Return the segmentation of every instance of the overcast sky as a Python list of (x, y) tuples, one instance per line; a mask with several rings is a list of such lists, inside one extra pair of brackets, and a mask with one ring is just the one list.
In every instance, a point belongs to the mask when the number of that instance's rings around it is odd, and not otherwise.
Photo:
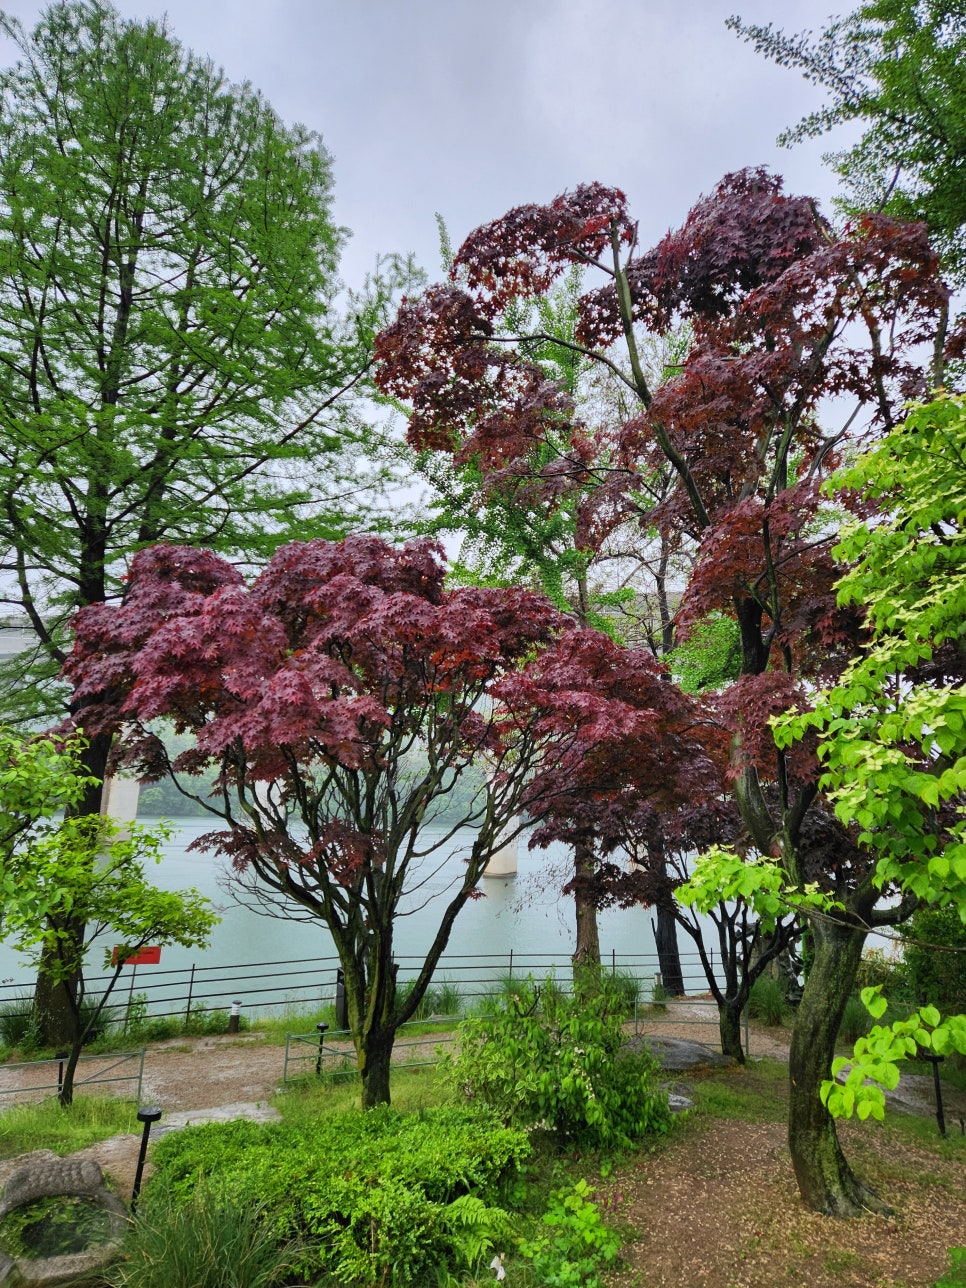
[[(640, 225), (641, 245), (650, 246), (728, 171), (764, 163), (786, 176), (788, 188), (829, 200), (836, 184), (820, 159), (829, 139), (783, 151), (775, 146), (776, 134), (822, 101), (822, 93), (794, 72), (769, 64), (723, 26), (736, 7), (746, 21), (776, 23), (788, 31), (824, 27), (829, 10), (826, 0), (172, 0), (118, 0), (121, 14), (137, 18), (167, 13), (172, 31), (184, 44), (224, 67), (231, 80), (251, 80), (289, 123), (298, 120), (319, 132), (335, 161), (335, 216), (354, 233), (343, 260), (343, 278), (357, 285), (380, 251), (414, 252), (433, 278), (440, 274), (434, 211), (442, 212), (456, 245), (473, 228), (524, 202), (543, 202), (583, 181), (596, 180), (625, 189)], [(34, 0), (0, 0), (3, 9), (30, 27), (44, 6)], [(10, 42), (1, 42), (3, 62), (13, 57)]]

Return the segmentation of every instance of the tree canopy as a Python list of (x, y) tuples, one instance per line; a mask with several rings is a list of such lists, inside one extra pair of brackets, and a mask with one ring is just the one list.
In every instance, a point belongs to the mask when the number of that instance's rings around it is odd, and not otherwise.
[[(411, 405), (410, 437), (415, 445), (475, 462), (485, 479), (530, 466), (536, 445), (570, 425), (568, 457), (527, 473), (530, 493), (551, 503), (565, 479), (570, 486), (600, 468), (567, 396), (525, 353), (494, 336), (495, 323), (515, 300), (541, 295), (577, 263), (601, 282), (580, 294), (574, 342), (584, 356), (615, 373), (631, 396), (630, 415), (613, 429), (606, 481), (594, 489), (584, 522), (606, 529), (638, 516), (640, 480), (668, 468), (673, 484), (645, 520), (692, 553), (693, 565), (676, 619), (680, 632), (722, 613), (734, 621), (740, 642), (740, 674), (710, 705), (730, 738), (730, 766), (719, 788), (733, 797), (747, 854), (779, 859), (791, 887), (801, 892), (816, 880), (844, 909), (835, 923), (809, 912), (816, 949), (792, 1042), (790, 1140), (797, 1177), (807, 1201), (828, 1212), (855, 1213), (878, 1201), (850, 1172), (819, 1094), (868, 928), (903, 914), (880, 905), (870, 862), (817, 787), (812, 746), (776, 747), (769, 718), (804, 700), (810, 685), (834, 682), (861, 643), (861, 614), (836, 603), (831, 548), (845, 498), (835, 513), (819, 489), (851, 434), (888, 432), (901, 418), (901, 401), (941, 382), (946, 370), (943, 330), (949, 296), (925, 229), (873, 212), (837, 232), (809, 198), (785, 195), (780, 181), (761, 169), (727, 175), (657, 246), (641, 252), (623, 192), (592, 182), (545, 204), (520, 207), (469, 235), (455, 259), (454, 281), (407, 302), (377, 341), (380, 387)], [(640, 358), (639, 328), (663, 337), (682, 324), (690, 328), (694, 344), (672, 379), (654, 387)], [(694, 801), (674, 830), (684, 837), (707, 822)], [(853, 403), (840, 424), (826, 423), (831, 398)], [(932, 370), (922, 370), (922, 345), (933, 351)]]
[(50, 688), (68, 650), (65, 624), (76, 606), (120, 596), (129, 559), (138, 548), (163, 539), (208, 545), (250, 556), (273, 547), (286, 532), (341, 533), (351, 521), (363, 427), (347, 396), (365, 372), (379, 294), (341, 322), (333, 308), (338, 253), (346, 234), (331, 217), (332, 164), (317, 134), (299, 125), (287, 126), (251, 85), (231, 86), (214, 66), (182, 48), (161, 22), (125, 21), (105, 0), (64, 0), (49, 7), (29, 34), (13, 17), (1, 20), (20, 57), (0, 74), (0, 557), (3, 602), (25, 613), (37, 646), (5, 669), (4, 705), (19, 720), (51, 714), (65, 698)]
[(785, 143), (820, 134), (844, 122), (861, 122), (865, 130), (857, 143), (832, 158), (846, 190), (840, 204), (851, 214), (878, 209), (903, 220), (925, 220), (944, 255), (946, 270), (960, 282), (966, 281), (966, 86), (962, 72), (966, 49), (966, 15), (959, 0), (869, 0), (847, 16), (831, 20), (815, 39), (811, 32), (789, 35), (770, 24), (759, 27), (732, 17), (727, 24), (778, 64), (799, 69), (805, 77), (827, 89), (830, 101), (779, 138)]

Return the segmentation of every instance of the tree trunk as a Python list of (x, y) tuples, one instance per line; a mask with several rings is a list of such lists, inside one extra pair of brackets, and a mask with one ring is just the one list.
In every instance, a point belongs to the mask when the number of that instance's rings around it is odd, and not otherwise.
[(394, 1029), (373, 1029), (364, 1035), (358, 1059), (362, 1088), (361, 1104), (364, 1111), (379, 1105), (390, 1104), (390, 1069), (394, 1038)]
[[(55, 951), (45, 947), (42, 953), (34, 992), (33, 1005), (34, 1020), (41, 1046), (63, 1049), (73, 1046), (76, 1035), (76, 1027), (78, 980), (74, 978), (58, 980), (59, 957)], [(82, 941), (85, 927), (81, 924), (75, 931), (78, 941)]]
[(671, 899), (658, 902), (656, 906), (655, 941), (663, 987), (667, 995), (676, 996), (684, 993), (683, 973), (676, 933), (677, 923)]
[(745, 1004), (743, 998), (726, 996), (719, 1005), (719, 1029), (722, 1054), (733, 1058), (740, 1064), (745, 1064), (745, 1054), (742, 1037), (742, 1017)]
[(62, 1107), (68, 1108), (72, 1105), (75, 1073), (82, 1050), (82, 1043), (78, 1040), (72, 1046), (65, 1066), (63, 1078), (60, 1090), (58, 1094), (58, 1100)]
[[(62, 1048), (71, 1047), (75, 1039), (76, 1000), (78, 988), (78, 977), (57, 980), (54, 970), (54, 956), (45, 949), (42, 954), (34, 994), (34, 1015), (41, 1045)], [(72, 811), (76, 817), (85, 817), (100, 812), (104, 777), (111, 744), (110, 736), (92, 737), (81, 756), (82, 769), (94, 779)], [(85, 931), (83, 923), (77, 922), (71, 932), (78, 950), (83, 943)], [(74, 711), (75, 718), (81, 719), (79, 713)]]
[(839, 1217), (859, 1216), (869, 1211), (882, 1212), (890, 1211), (875, 1194), (854, 1176), (842, 1152), (833, 1120), (820, 1099), (820, 1083), (830, 1076), (834, 1045), (847, 1001), (855, 982), (866, 931), (816, 916), (811, 926), (814, 956), (792, 1031), (790, 1058), (789, 1146), (799, 1188), (805, 1203), (818, 1212)]
[(593, 879), (595, 871), (594, 851), (592, 846), (581, 843), (575, 846), (575, 876), (573, 884), (576, 915), (576, 944), (572, 959), (575, 988), (599, 989), (601, 974), (601, 956), (596, 903), (593, 897)]

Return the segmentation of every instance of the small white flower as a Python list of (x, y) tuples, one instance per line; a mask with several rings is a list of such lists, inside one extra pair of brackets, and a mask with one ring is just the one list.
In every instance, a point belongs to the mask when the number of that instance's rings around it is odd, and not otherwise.
[(502, 1281), (506, 1278), (506, 1274), (503, 1264), (505, 1254), (501, 1253), (493, 1257), (489, 1267), (495, 1271), (497, 1282)]

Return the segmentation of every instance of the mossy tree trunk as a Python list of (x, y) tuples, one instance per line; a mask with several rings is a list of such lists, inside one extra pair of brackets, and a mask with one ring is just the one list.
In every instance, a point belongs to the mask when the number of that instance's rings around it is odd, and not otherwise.
[(848, 998), (853, 990), (867, 932), (858, 925), (816, 916), (811, 925), (814, 955), (793, 1027), (789, 1063), (790, 1089), (788, 1136), (794, 1170), (803, 1199), (813, 1210), (839, 1217), (854, 1217), (870, 1211), (887, 1213), (890, 1209), (852, 1173), (839, 1144), (835, 1123), (819, 1096), (822, 1082), (829, 1077), (835, 1043)]

